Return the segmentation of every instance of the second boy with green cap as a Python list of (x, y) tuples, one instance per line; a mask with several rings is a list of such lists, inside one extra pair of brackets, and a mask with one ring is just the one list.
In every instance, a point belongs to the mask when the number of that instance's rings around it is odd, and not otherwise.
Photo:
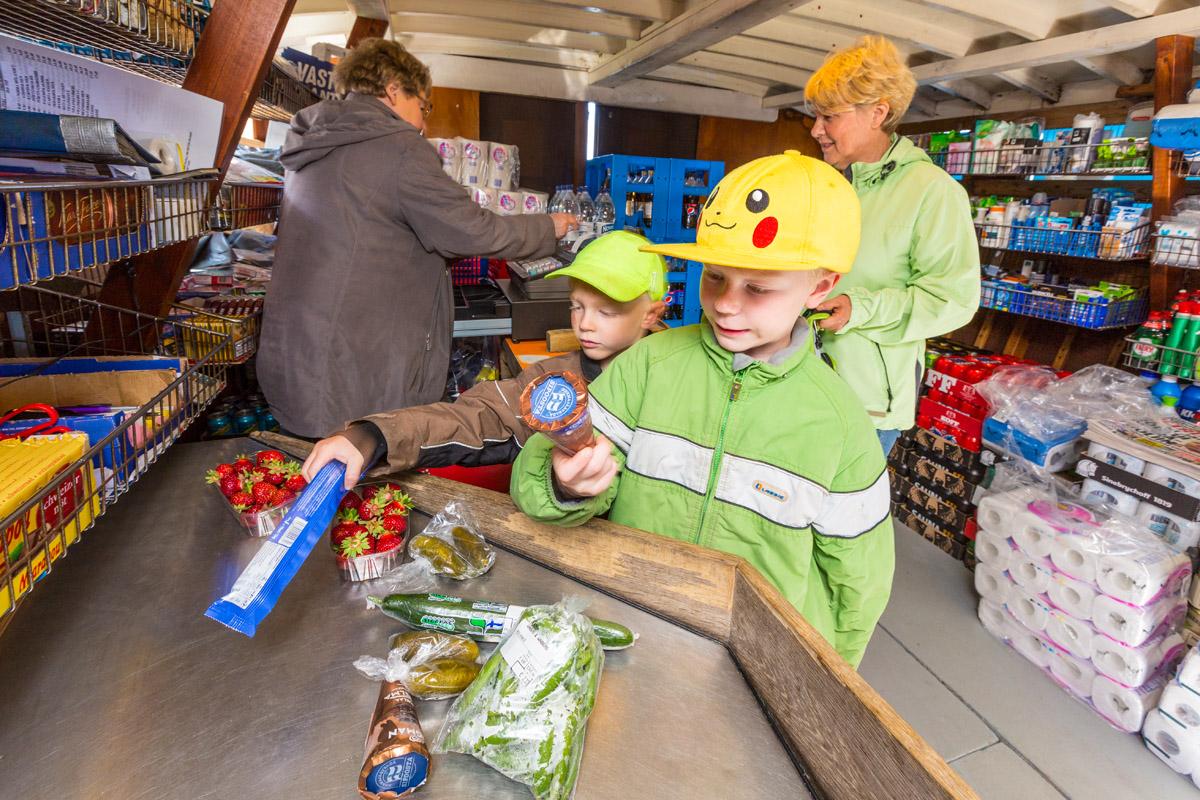
[(303, 474), (310, 479), (330, 460), (339, 460), (347, 464), (347, 488), (356, 483), (365, 463), (377, 455), (380, 472), (459, 465), (472, 466), (512, 463), (531, 433), (519, 416), (521, 392), (528, 383), (548, 372), (572, 371), (591, 382), (611, 360), (660, 325), (667, 289), (664, 259), (659, 255), (639, 251), (649, 241), (635, 233), (620, 231), (608, 233), (583, 248), (570, 266), (550, 274), (547, 279), (566, 277), (572, 281), (570, 297), (572, 330), (580, 342), (581, 350), (537, 362), (510, 379), (480, 383), (461, 395), (455, 403), (437, 403), (374, 414), (348, 424), (344, 429), (318, 442), (303, 466)]

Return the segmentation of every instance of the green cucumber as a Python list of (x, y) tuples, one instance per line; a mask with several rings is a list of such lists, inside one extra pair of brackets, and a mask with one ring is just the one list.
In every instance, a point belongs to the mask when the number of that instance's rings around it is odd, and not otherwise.
[[(497, 642), (518, 622), (525, 607), (496, 602), (473, 600), (439, 594), (392, 594), (382, 598), (373, 596), (367, 599), (388, 615), (414, 628), (440, 631), (469, 636), (483, 641)], [(592, 619), (593, 626), (602, 647), (607, 650), (625, 649), (633, 645), (637, 636), (626, 627), (615, 622)]]

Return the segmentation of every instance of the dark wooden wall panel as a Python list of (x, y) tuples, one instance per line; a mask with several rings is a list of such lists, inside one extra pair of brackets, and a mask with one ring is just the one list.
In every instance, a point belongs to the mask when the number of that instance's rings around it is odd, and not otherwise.
[(556, 185), (574, 182), (576, 138), (576, 103), (572, 102), (492, 93), (481, 93), (479, 97), (479, 139), (515, 145), (519, 148), (522, 187), (551, 192)]
[(596, 155), (621, 154), (653, 157), (690, 159), (697, 158), (697, 141), (700, 116), (597, 105), (597, 118)]

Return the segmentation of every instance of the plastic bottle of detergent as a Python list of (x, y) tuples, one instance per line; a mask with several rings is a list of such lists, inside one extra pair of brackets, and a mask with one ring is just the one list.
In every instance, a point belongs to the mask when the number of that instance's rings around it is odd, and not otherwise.
[(1183, 390), (1181, 395), (1175, 408), (1177, 414), (1182, 418), (1191, 422), (1196, 422), (1200, 421), (1200, 385), (1192, 384)]
[(1164, 375), (1173, 375), (1178, 373), (1181, 359), (1181, 355), (1178, 351), (1181, 347), (1186, 332), (1193, 318), (1194, 303), (1190, 302), (1181, 303), (1178, 311), (1174, 316), (1165, 343), (1165, 349), (1163, 353), (1161, 370)]
[(1182, 394), (1177, 377), (1173, 375), (1164, 374), (1150, 389), (1151, 394), (1161, 406), (1168, 408), (1175, 408)]
[(1167, 312), (1152, 312), (1149, 319), (1136, 331), (1133, 337), (1134, 341), (1131, 347), (1131, 354), (1136, 361), (1138, 366), (1153, 367), (1158, 363), (1161, 346), (1165, 342), (1167, 327)]

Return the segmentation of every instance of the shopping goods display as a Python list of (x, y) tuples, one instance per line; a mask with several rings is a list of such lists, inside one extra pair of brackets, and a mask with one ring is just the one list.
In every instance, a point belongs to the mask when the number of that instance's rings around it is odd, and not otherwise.
[[(382, 597), (368, 596), (368, 602), (379, 608), (387, 615), (417, 629), (436, 630), (469, 636), (485, 642), (498, 642), (515, 624), (527, 608), (502, 602), (483, 600), (474, 600), (434, 593), (422, 594), (408, 594), (398, 593)], [(604, 620), (593, 619), (592, 624), (604, 650), (620, 650), (633, 646), (638, 636), (625, 626)]]
[(522, 420), (534, 431), (543, 433), (551, 439), (557, 447), (572, 455), (596, 442), (588, 405), (587, 383), (570, 371), (558, 373), (547, 373), (530, 382), (524, 389), (520, 398)]
[(1192, 562), (1125, 518), (1096, 511), (1068, 497), (1031, 483), (986, 495), (979, 504), (979, 532), (975, 549), (975, 586), (980, 596), (979, 617), (985, 627), (1120, 730), (1136, 733), (1186, 648), (1178, 630), (1185, 613)]
[(368, 678), (402, 683), (414, 698), (425, 700), (445, 699), (456, 696), (468, 687), (479, 673), (479, 648), (473, 641), (465, 637), (434, 631), (415, 631), (396, 635), (390, 640), (390, 650), (386, 659), (362, 655), (353, 665)]
[(347, 581), (373, 580), (382, 577), (397, 567), (403, 552), (412, 502), (397, 483), (367, 484), (360, 495), (357, 491), (347, 492), (340, 502), (329, 539), (339, 571)]
[(279, 525), (296, 498), (309, 485), (300, 473), (300, 463), (289, 460), (278, 450), (259, 451), (253, 458), (245, 455), (237, 456), (232, 462), (219, 464), (206, 474), (206, 481), (217, 488), (240, 523), (250, 536), (264, 537), (271, 535)]
[(455, 700), (433, 745), (434, 752), (457, 752), (472, 755), (512, 779), (528, 785), (537, 800), (568, 800), (572, 797), (581, 762), (588, 719), (594, 706), (605, 658), (598, 639), (578, 603), (567, 600), (552, 606), (532, 606), (522, 611), (513, 628), (489, 658), (475, 682)]

